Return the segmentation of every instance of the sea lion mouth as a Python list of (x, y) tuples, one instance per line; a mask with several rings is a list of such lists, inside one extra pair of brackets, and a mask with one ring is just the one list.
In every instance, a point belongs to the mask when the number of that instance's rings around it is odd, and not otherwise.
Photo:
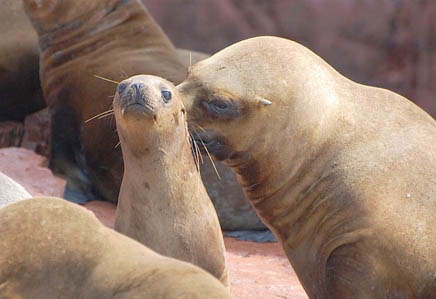
[(133, 102), (134, 103), (129, 103), (121, 107), (121, 112), (122, 116), (126, 116), (127, 115), (132, 114), (140, 116), (140, 115), (149, 116), (154, 118), (156, 117), (155, 113), (155, 109), (151, 106), (145, 103)]
[(199, 130), (192, 130), (191, 134), (193, 141), (197, 147), (202, 153), (209, 154), (213, 155), (216, 160), (221, 161), (227, 159), (232, 151), (230, 147), (223, 136), (216, 132), (211, 130), (197, 131)]

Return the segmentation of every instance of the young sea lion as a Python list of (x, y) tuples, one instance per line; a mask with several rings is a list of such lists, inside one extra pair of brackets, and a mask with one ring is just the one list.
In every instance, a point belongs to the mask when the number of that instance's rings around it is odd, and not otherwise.
[(193, 66), (186, 80), (177, 87), (187, 109), (188, 121), (198, 134), (211, 154), (234, 169), (247, 197), (259, 215), (279, 239), (302, 284), (310, 298), (432, 298), (436, 292), (436, 221), (436, 121), (406, 98), (387, 90), (358, 84), (344, 77), (308, 49), (292, 41), (274, 37), (259, 37), (240, 42), (225, 49)]
[(159, 77), (142, 75), (129, 78), (121, 82), (118, 86), (113, 105), (124, 162), (124, 174), (119, 197), (115, 225), (116, 230), (142, 243), (161, 254), (193, 263), (208, 271), (229, 286), (223, 237), (215, 209), (204, 187), (192, 153), (185, 115), (184, 107), (173, 84)]

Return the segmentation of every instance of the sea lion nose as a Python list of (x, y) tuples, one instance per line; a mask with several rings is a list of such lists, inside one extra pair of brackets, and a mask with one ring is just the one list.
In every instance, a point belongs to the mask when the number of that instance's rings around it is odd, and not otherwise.
[(138, 100), (143, 100), (142, 94), (142, 90), (147, 86), (143, 83), (139, 82), (134, 82), (136, 83), (132, 83), (131, 88), (134, 92), (135, 98), (135, 100), (140, 101)]
[(136, 82), (132, 84), (131, 87), (132, 88), (134, 89), (136, 93), (140, 92), (144, 87), (145, 89), (145, 84), (140, 82)]

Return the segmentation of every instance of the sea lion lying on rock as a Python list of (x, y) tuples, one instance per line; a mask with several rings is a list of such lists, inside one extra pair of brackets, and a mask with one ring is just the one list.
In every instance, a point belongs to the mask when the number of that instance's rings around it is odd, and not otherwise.
[(14, 203), (0, 209), (0, 297), (5, 299), (20, 298), (44, 299), (75, 298), (151, 299), (208, 298), (232, 298), (224, 286), (210, 274), (191, 264), (162, 256), (131, 239), (103, 226), (92, 213), (79, 206), (58, 198), (34, 198)]

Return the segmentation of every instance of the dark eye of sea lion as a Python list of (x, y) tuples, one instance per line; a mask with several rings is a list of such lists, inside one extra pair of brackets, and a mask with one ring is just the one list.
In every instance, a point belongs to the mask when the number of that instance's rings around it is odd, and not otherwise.
[(241, 105), (237, 102), (230, 99), (218, 97), (214, 97), (213, 99), (203, 101), (202, 104), (208, 112), (212, 117), (227, 118), (235, 118), (240, 117), (242, 113), (242, 109)]
[(171, 92), (168, 90), (163, 90), (161, 91), (162, 97), (164, 102), (167, 103), (171, 100), (172, 96)]
[(227, 102), (222, 100), (217, 99), (209, 102), (210, 109), (217, 113), (224, 113), (228, 110), (230, 106)]
[(127, 84), (125, 83), (121, 83), (119, 84), (117, 90), (118, 88), (118, 94), (119, 94), (123, 93), (127, 86)]

